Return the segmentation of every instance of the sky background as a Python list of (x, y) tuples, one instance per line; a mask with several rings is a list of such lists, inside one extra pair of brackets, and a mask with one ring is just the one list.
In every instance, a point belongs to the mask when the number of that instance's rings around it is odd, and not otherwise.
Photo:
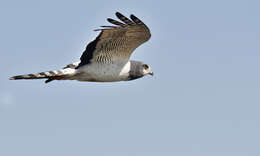
[[(80, 0), (70, 1), (46, 0), (42, 1), (28, 0), (0, 0), (0, 68), (1, 72), (0, 81), (0, 156), (55, 156), (59, 155), (66, 156), (168, 156), (260, 156), (260, 81), (260, 19), (260, 1), (246, 0), (225, 0), (211, 1), (207, 0), (159, 1), (140, 1), (136, 0), (126, 1), (98, 1)], [(133, 13), (149, 26), (153, 37), (133, 53), (131, 59), (140, 60), (150, 65), (155, 73), (155, 77), (147, 76), (138, 80), (128, 82), (106, 83), (96, 83), (72, 81), (56, 81), (46, 84), (41, 80), (33, 80), (11, 81), (7, 79), (11, 76), (58, 69), (70, 63), (78, 61), (86, 45), (96, 37), (98, 32), (91, 31), (102, 25), (107, 25), (106, 18), (111, 17), (115, 18), (116, 10), (127, 16)]]

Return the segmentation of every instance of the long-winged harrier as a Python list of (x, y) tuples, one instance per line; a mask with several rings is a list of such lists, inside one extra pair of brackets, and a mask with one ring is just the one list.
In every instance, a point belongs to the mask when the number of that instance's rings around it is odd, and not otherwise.
[(145, 42), (149, 40), (151, 36), (149, 28), (139, 19), (133, 15), (130, 16), (131, 20), (127, 18), (120, 13), (116, 11), (116, 15), (121, 21), (121, 22), (108, 18), (107, 21), (115, 25), (113, 26), (100, 26), (103, 28), (97, 30), (101, 31), (94, 41), (93, 41), (88, 44), (79, 61), (68, 65), (61, 70), (57, 70), (32, 74), (21, 75), (15, 76), (10, 78), (10, 80), (25, 79), (47, 79), (45, 82), (47, 83), (53, 80), (76, 80), (81, 81), (104, 82), (127, 81), (137, 79), (142, 77), (148, 74), (153, 75), (153, 73), (150, 67), (142, 62), (138, 61), (129, 61), (131, 55), (136, 48)]

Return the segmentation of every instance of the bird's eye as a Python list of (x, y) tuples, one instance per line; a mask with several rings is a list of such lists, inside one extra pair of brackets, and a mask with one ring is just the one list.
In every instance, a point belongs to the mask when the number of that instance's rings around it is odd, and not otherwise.
[(146, 64), (143, 64), (144, 69), (148, 69), (150, 67)]

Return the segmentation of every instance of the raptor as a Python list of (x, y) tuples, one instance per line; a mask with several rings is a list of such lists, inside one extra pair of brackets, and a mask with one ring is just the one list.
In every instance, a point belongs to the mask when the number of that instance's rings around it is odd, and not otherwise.
[(27, 79), (47, 79), (45, 82), (47, 83), (56, 80), (76, 80), (80, 81), (103, 82), (128, 81), (137, 79), (149, 74), (149, 75), (153, 75), (151, 67), (143, 62), (130, 60), (130, 57), (134, 50), (139, 46), (150, 39), (151, 35), (149, 28), (139, 19), (135, 15), (130, 15), (130, 19), (124, 16), (120, 13), (116, 11), (116, 15), (121, 21), (114, 20), (114, 19), (109, 18), (106, 20), (114, 25), (112, 26), (101, 26), (101, 28), (95, 30), (100, 32), (96, 39), (91, 42), (87, 45), (85, 50), (80, 58), (80, 61), (70, 64), (63, 68), (63, 69), (37, 73), (33, 74), (20, 75), (11, 77), (10, 80)]

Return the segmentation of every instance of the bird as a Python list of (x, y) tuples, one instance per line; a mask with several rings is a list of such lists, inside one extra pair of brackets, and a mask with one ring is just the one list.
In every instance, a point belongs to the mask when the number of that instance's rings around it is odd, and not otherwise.
[(40, 72), (33, 74), (18, 75), (13, 77), (9, 78), (10, 80), (29, 79), (46, 79), (45, 84), (54, 80), (74, 80), (92, 82), (106, 82), (129, 81), (138, 79), (143, 77), (146, 75), (153, 75), (151, 67), (141, 61), (130, 60), (130, 57), (137, 47), (149, 40), (151, 38), (151, 34), (149, 28), (138, 18), (132, 14), (130, 15), (130, 19), (118, 12), (116, 12), (115, 15), (120, 21), (115, 20), (111, 18), (107, 18), (107, 21), (114, 25), (110, 26), (102, 26), (98, 29), (94, 30), (100, 32), (98, 36), (86, 46), (85, 50), (81, 56), (79, 61), (69, 64), (63, 68), (59, 70), (55, 70), (44, 72)]

